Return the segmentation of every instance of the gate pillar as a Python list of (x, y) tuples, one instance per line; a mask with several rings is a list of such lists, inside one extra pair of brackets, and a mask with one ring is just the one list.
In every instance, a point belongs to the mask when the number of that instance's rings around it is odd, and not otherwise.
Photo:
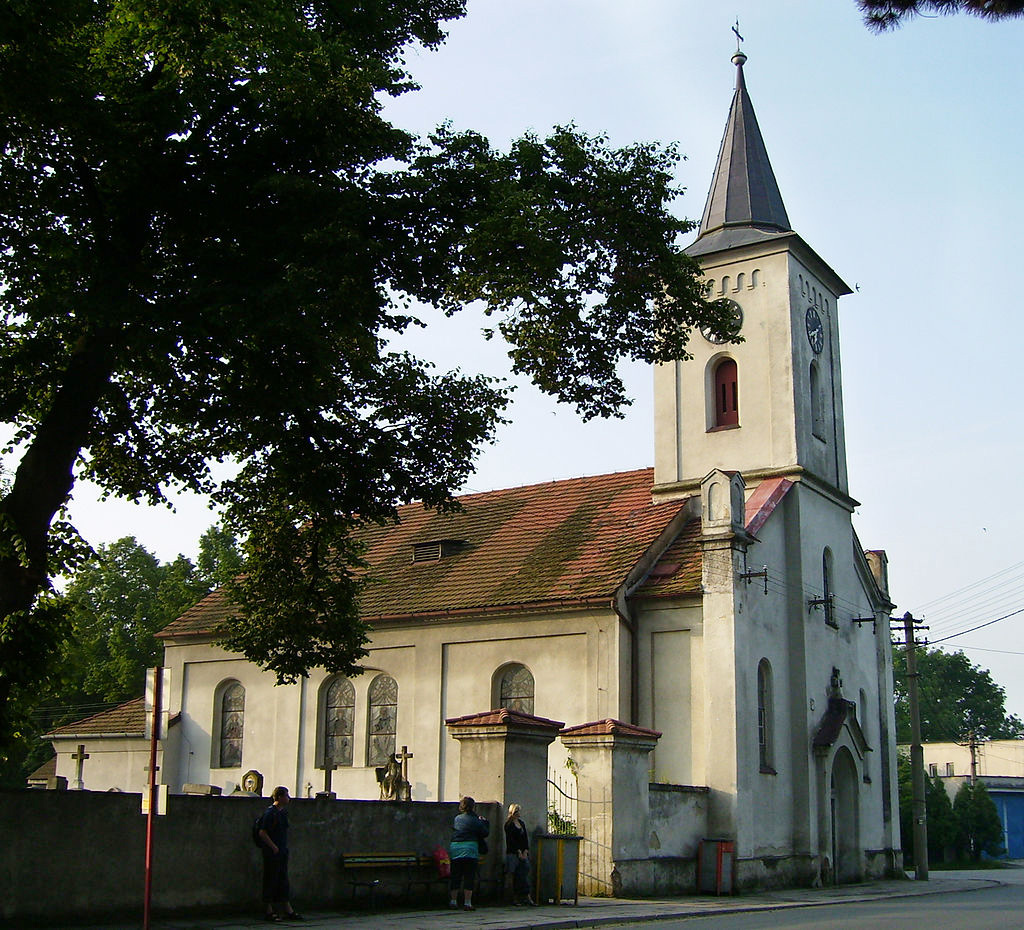
[(560, 722), (507, 709), (501, 708), (483, 713), (446, 719), (446, 725), (450, 734), (460, 745), (459, 794), (473, 796), (478, 801), (497, 801), (505, 808), (514, 801), (524, 807), (524, 819), (530, 828), (546, 825), (547, 795), (548, 747), (564, 724)]
[(559, 737), (573, 759), (579, 789), (577, 807), (578, 827), (596, 858), (592, 861), (593, 877), (598, 883), (610, 885), (614, 893), (621, 891), (620, 882), (614, 872), (617, 861), (648, 858), (649, 826), (649, 756), (662, 733), (610, 719), (565, 728)]

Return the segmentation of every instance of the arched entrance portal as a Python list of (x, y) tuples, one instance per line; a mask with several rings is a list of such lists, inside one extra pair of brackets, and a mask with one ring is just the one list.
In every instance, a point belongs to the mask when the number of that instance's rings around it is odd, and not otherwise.
[(843, 746), (836, 751), (832, 765), (831, 780), (831, 819), (832, 857), (836, 884), (861, 881), (863, 877), (859, 831), (859, 798), (857, 769), (850, 750)]

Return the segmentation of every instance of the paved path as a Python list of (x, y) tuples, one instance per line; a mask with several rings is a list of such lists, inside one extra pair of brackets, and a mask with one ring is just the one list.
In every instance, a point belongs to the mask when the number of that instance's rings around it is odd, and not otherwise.
[[(378, 913), (310, 911), (302, 923), (271, 924), (259, 919), (258, 912), (248, 916), (193, 918), (159, 918), (152, 921), (152, 930), (254, 930), (271, 926), (302, 927), (318, 930), (460, 930), (565, 930), (584, 927), (597, 927), (644, 920), (654, 921), (694, 916), (814, 906), (928, 894), (975, 891), (1024, 880), (1024, 869), (977, 872), (932, 872), (930, 882), (882, 881), (824, 889), (795, 889), (738, 896), (694, 896), (657, 900), (628, 900), (605, 898), (581, 898), (578, 905), (536, 907), (482, 906), (473, 912), (444, 910), (382, 910)], [(94, 930), (138, 930), (142, 920), (130, 922), (89, 925)]]

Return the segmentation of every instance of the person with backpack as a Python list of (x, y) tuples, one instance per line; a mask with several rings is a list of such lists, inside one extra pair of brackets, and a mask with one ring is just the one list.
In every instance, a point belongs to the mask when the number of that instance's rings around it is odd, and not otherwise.
[(467, 796), (460, 800), (458, 815), (454, 818), (452, 839), (450, 843), (450, 879), (449, 883), (450, 897), (449, 908), (458, 909), (458, 891), (461, 886), (464, 894), (464, 909), (470, 911), (474, 910), (472, 899), (479, 857), (487, 852), (487, 837), (490, 828), (488, 821), (475, 813), (475, 799)]
[(288, 875), (288, 822), (287, 809), (290, 799), (288, 789), (279, 785), (272, 792), (273, 803), (261, 816), (254, 827), (254, 838), (258, 839), (263, 856), (263, 878), (262, 895), (265, 906), (265, 920), (275, 922), (283, 920), (299, 921), (304, 918), (293, 910), (289, 900), (290, 894)]

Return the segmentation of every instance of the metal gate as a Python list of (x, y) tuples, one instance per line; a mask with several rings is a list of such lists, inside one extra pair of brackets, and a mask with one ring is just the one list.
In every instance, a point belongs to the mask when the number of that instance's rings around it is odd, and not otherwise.
[(578, 871), (578, 890), (580, 894), (590, 896), (611, 896), (613, 891), (611, 880), (612, 861), (611, 852), (611, 804), (607, 792), (594, 793), (588, 789), (582, 797), (575, 778), (550, 771), (547, 783), (547, 797), (548, 803), (547, 824), (549, 833), (581, 836)]

